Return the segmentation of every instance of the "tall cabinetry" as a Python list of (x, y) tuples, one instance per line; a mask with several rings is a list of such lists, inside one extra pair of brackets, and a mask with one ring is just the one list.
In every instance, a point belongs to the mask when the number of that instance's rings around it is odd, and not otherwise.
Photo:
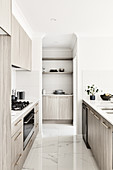
[(12, 49), (11, 64), (15, 66), (20, 67), (27, 70), (31, 70), (32, 60), (32, 42), (28, 35), (27, 34), (24, 30), (20, 25), (14, 16), (12, 18)]
[(11, 112), (10, 104), (11, 82), (11, 40), (10, 36), (0, 36), (0, 170), (10, 170), (11, 168)]
[(11, 35), (11, 17), (12, 11), (11, 13), (12, 9), (11, 11), (12, 7), (12, 3), (11, 2), (13, 1), (9, 0), (0, 0), (0, 28), (1, 28), (5, 31), (10, 35)]

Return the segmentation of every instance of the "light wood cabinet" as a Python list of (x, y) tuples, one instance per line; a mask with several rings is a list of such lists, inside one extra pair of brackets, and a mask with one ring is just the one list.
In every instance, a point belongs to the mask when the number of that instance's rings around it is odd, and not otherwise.
[[(11, 116), (10, 105), (11, 87), (11, 40), (10, 36), (0, 36), (0, 121), (1, 119), (0, 124), (0, 170), (7, 170), (11, 169)], [(1, 2), (0, 0), (0, 4), (1, 6)], [(1, 10), (0, 12), (1, 14)]]
[(99, 143), (99, 145), (98, 150), (100, 147), (100, 152), (101, 166), (101, 170), (112, 170), (112, 125), (106, 121), (106, 120), (102, 118), (100, 124), (100, 130), (101, 134), (100, 132), (101, 139)]
[(43, 96), (43, 120), (72, 120), (72, 96)]
[(22, 167), (22, 162), (21, 158), (22, 160), (23, 148), (23, 130), (21, 126), (20, 131), (19, 129), (16, 133), (12, 138), (12, 170), (20, 170)]
[(11, 35), (11, 22), (12, 8), (12, 1), (10, 0), (0, 0), (0, 27), (4, 30), (10, 35)]
[(59, 110), (58, 111), (59, 108), (59, 103), (58, 105), (59, 99), (59, 98), (55, 96), (43, 96), (43, 120), (58, 120), (59, 118), (59, 112), (58, 114)]
[(38, 129), (39, 123), (39, 106), (38, 102), (35, 106), (35, 113), (34, 118), (35, 124), (34, 122), (36, 131), (36, 134)]
[(59, 109), (59, 119), (62, 120), (72, 120), (72, 104), (73, 106), (72, 96), (68, 96), (62, 97), (63, 96), (59, 97), (59, 107), (58, 105)]
[(15, 66), (20, 67), (27, 70), (31, 70), (32, 62), (32, 41), (24, 30), (20, 25), (17, 20), (16, 20), (14, 16), (12, 18), (12, 54), (11, 59), (12, 57), (12, 62), (11, 64)]
[(12, 18), (12, 33), (11, 48), (12, 46), (11, 55), (11, 61), (12, 65), (14, 65), (20, 67), (21, 65), (21, 64), (20, 60), (21, 62), (20, 57), (20, 29), (19, 31), (20, 26), (15, 17), (13, 15)]
[(96, 112), (89, 108), (88, 117), (88, 141), (91, 148), (93, 154), (100, 170), (112, 170), (112, 125), (109, 123), (104, 119)]

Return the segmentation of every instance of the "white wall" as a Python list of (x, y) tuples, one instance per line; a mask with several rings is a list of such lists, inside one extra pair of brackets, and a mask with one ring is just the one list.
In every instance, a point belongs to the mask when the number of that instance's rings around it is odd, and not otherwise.
[[(78, 104), (77, 121), (76, 119), (77, 125), (77, 133), (81, 133), (82, 123), (81, 111), (82, 111), (81, 105), (82, 101), (83, 93), (83, 86), (85, 86), (83, 83), (84, 80), (87, 79), (86, 82), (90, 83), (90, 79), (92, 84), (93, 77), (94, 79), (95, 83), (103, 88), (104, 86), (104, 89), (110, 91), (108, 90), (112, 91), (111, 87), (113, 87), (112, 85), (107, 85), (106, 80), (108, 81), (109, 78), (109, 83), (113, 84), (112, 74), (113, 70), (113, 37), (78, 37), (77, 43), (78, 41), (77, 56), (77, 60), (78, 70), (77, 77), (78, 81), (77, 88), (78, 95), (77, 93), (78, 99)], [(86, 73), (87, 69), (90, 76), (88, 76), (87, 71)], [(101, 81), (100, 78), (101, 78), (103, 82), (101, 84), (100, 81)], [(95, 74), (98, 77), (96, 78), (95, 79)], [(92, 73), (93, 70), (93, 75)]]
[[(69, 94), (73, 93), (73, 74), (43, 74), (43, 87), (46, 91), (46, 93), (52, 93), (56, 90), (58, 89), (62, 89), (65, 92)], [(43, 68), (45, 68), (47, 73), (48, 72), (49, 72), (51, 68), (57, 68), (55, 69), (59, 70), (59, 68), (64, 68), (66, 72), (73, 72), (73, 61), (71, 60), (43, 60)]]

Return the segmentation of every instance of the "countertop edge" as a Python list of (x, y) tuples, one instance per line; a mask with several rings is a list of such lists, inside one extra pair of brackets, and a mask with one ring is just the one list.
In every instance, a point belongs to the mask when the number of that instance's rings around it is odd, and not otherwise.
[[(113, 127), (113, 114), (107, 114), (106, 111), (104, 111), (97, 107), (97, 103), (100, 104), (102, 103), (104, 105), (105, 104), (111, 104), (111, 102), (109, 101), (91, 101), (86, 99), (82, 99), (82, 102), (84, 102), (88, 105), (96, 112), (105, 119), (107, 120), (105, 121), (108, 121)], [(101, 106), (103, 107), (105, 106)]]

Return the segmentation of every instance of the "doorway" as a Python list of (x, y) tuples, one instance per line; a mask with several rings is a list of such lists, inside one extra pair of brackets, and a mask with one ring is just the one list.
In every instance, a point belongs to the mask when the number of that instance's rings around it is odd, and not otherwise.
[(76, 62), (77, 42), (77, 38), (75, 34), (65, 34), (55, 35), (49, 34), (44, 37), (42, 41), (42, 117), (43, 123), (47, 123), (52, 124), (52, 123), (65, 124), (70, 124), (75, 126), (76, 114)]

